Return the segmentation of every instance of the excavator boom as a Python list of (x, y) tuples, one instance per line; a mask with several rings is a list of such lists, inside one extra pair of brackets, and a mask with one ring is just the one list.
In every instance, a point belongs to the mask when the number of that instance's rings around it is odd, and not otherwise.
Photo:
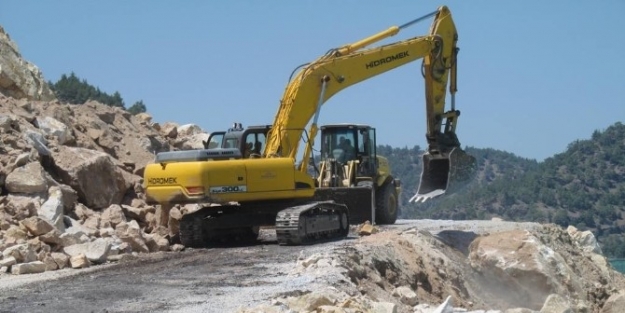
[[(394, 26), (357, 42), (334, 49), (302, 68), (287, 86), (274, 120), (264, 153), (265, 157), (287, 157), (295, 159), (302, 134), (309, 122), (313, 119), (308, 132), (309, 138), (315, 138), (317, 131), (317, 121), (322, 105), (335, 94), (348, 87), (416, 60), (423, 59), (422, 71), (425, 81), (425, 106), (427, 126), (426, 137), (428, 144), (428, 151), (423, 157), (423, 167), (420, 186), (414, 201), (424, 201), (452, 190), (461, 183), (469, 181), (475, 169), (475, 160), (460, 149), (460, 143), (455, 134), (457, 119), (460, 113), (455, 107), (457, 57), (458, 49), (456, 45), (458, 35), (449, 9), (443, 5), (438, 10), (400, 26)], [(369, 45), (396, 34), (402, 29), (431, 16), (435, 16), (428, 36), (420, 36), (374, 48), (364, 49)], [(306, 172), (312, 148), (312, 140), (309, 140), (300, 163), (299, 171)], [(446, 88), (450, 77), (451, 110), (445, 111)]]

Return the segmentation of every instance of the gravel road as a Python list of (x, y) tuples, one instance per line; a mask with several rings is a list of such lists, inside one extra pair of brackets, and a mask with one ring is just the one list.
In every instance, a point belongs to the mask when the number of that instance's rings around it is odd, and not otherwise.
[(254, 306), (277, 294), (295, 290), (306, 290), (314, 285), (314, 277), (289, 277), (288, 273), (292, 271), (300, 253), (311, 254), (345, 243), (346, 240), (323, 243), (312, 246), (279, 246), (275, 240), (275, 230), (263, 230), (260, 243), (252, 246), (199, 249), (191, 249), (178, 253), (170, 252), (145, 255), (134, 260), (116, 264), (99, 266), (81, 270), (68, 269), (40, 274), (16, 276), (5, 274), (0, 276), (0, 312), (197, 312), (232, 312), (241, 307)]
[[(0, 276), (0, 312), (233, 312), (242, 307), (251, 307), (264, 303), (267, 299), (296, 290), (311, 290), (319, 283), (314, 278), (304, 275), (290, 276), (300, 253), (305, 257), (313, 254), (352, 244), (358, 240), (352, 233), (347, 239), (308, 246), (280, 246), (276, 243), (274, 230), (268, 229), (261, 232), (260, 242), (254, 246), (201, 249), (191, 249), (178, 253), (170, 252), (145, 255), (131, 261), (94, 267), (81, 270), (68, 269), (40, 274), (16, 276), (5, 274)], [(394, 226), (384, 226), (385, 230), (400, 230), (414, 227), (434, 233), (450, 229), (477, 234), (517, 228), (536, 227), (540, 224), (481, 221), (466, 221), (400, 220)]]

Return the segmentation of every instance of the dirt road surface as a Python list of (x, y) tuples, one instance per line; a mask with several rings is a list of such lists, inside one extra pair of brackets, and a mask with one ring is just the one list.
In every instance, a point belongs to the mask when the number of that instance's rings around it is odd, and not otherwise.
[[(305, 257), (317, 253), (346, 247), (359, 240), (355, 234), (351, 234), (347, 239), (308, 246), (279, 246), (275, 239), (275, 232), (270, 229), (262, 231), (259, 242), (253, 246), (191, 249), (178, 253), (170, 252), (145, 255), (130, 261), (93, 267), (81, 270), (68, 269), (40, 274), (15, 276), (7, 274), (0, 275), (0, 312), (234, 312), (241, 308), (252, 307), (278, 295), (285, 295), (298, 290), (310, 290), (323, 283), (308, 275), (290, 275), (299, 256)], [(400, 220), (396, 225), (382, 227), (386, 230), (398, 230), (415, 227), (433, 232), (451, 228), (478, 233), (522, 227), (532, 227), (532, 222), (522, 226), (517, 223), (482, 221), (469, 222)]]
[(287, 277), (287, 273), (292, 270), (300, 252), (313, 253), (346, 243), (350, 239), (305, 247), (279, 246), (275, 240), (275, 232), (268, 230), (261, 235), (261, 241), (254, 246), (201, 249), (192, 249), (177, 253), (171, 252), (146, 255), (131, 261), (81, 270), (68, 269), (37, 275), (12, 276), (8, 274), (0, 276), (0, 312), (229, 312), (233, 312), (239, 308), (256, 305), (268, 298), (286, 291), (308, 289), (314, 282), (304, 277)]

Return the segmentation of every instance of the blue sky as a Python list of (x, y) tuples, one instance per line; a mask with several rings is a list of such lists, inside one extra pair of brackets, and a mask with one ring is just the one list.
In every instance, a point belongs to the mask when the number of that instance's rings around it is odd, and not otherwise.
[[(459, 33), (459, 57), (457, 106), (462, 112), (458, 126), (458, 135), (463, 145), (504, 150), (521, 156), (540, 160), (564, 151), (571, 141), (590, 138), (591, 133), (625, 119), (625, 62), (622, 58), (625, 47), (625, 0), (482, 1), (452, 0), (446, 2), (424, 1), (310, 0), (294, 1), (15, 1), (0, 2), (0, 23), (17, 44), (24, 58), (38, 66), (47, 80), (57, 81), (62, 74), (73, 72), (109, 93), (119, 91), (128, 106), (142, 99), (156, 122), (196, 123), (207, 131), (226, 129), (234, 120), (246, 125), (271, 123), (290, 74), (296, 66), (311, 61), (332, 48), (356, 41), (394, 25), (399, 25), (433, 11), (442, 3), (449, 6)], [(378, 130), (378, 143), (399, 147), (425, 146), (424, 88), (419, 60), (344, 90), (325, 103), (319, 123), (354, 122), (374, 125)], [(388, 43), (426, 34), (430, 24), (430, 19), (384, 41)]]

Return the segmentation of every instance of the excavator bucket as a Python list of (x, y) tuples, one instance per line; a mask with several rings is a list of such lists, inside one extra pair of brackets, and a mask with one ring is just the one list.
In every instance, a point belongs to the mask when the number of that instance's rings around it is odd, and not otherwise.
[(456, 192), (462, 187), (469, 183), (474, 177), (477, 171), (477, 164), (475, 158), (459, 148), (453, 148), (450, 153), (435, 155), (428, 153), (423, 154), (423, 166), (419, 188), (416, 195), (411, 198), (409, 202), (423, 202), (429, 199), (434, 198), (443, 194)]

